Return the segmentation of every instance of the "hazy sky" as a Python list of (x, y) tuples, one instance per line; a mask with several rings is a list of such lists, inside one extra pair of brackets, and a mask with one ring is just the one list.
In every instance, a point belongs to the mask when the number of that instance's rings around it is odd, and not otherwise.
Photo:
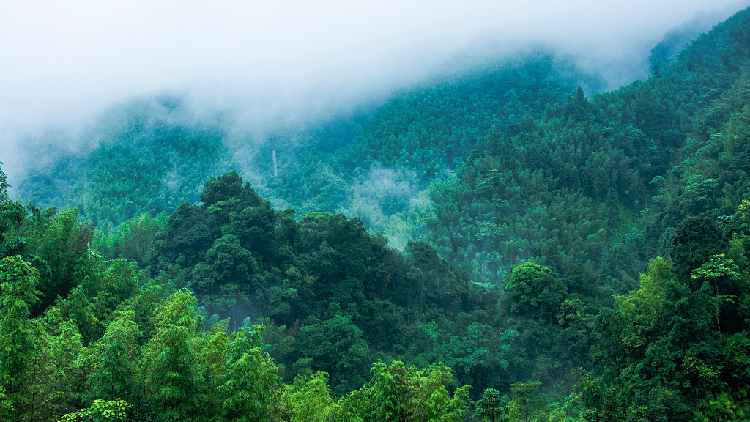
[(552, 0), (370, 1), (299, 1), (279, 0), (247, 1), (71, 0), (62, 1), (0, 0), (0, 160), (5, 170), (13, 167), (13, 142), (22, 134), (44, 127), (61, 127), (87, 120), (112, 103), (130, 97), (165, 91), (189, 93), (218, 103), (246, 104), (248, 109), (271, 114), (348, 103), (382, 95), (393, 88), (419, 80), (458, 53), (489, 43), (508, 51), (531, 42), (547, 44), (578, 56), (584, 66), (604, 65), (615, 83), (628, 83), (626, 64), (646, 54), (666, 31), (707, 12), (716, 22), (749, 5), (750, 0)]

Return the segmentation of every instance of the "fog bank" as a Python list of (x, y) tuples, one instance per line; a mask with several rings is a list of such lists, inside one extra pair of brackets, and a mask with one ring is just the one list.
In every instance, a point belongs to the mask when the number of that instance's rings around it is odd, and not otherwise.
[(617, 1), (604, 2), (591, 0), (502, 2), (473, 0), (465, 1), (404, 2), (388, 0), (366, 3), (338, 1), (221, 1), (160, 1), (98, 2), (83, 0), (60, 2), (34, 0), (0, 3), (0, 151), (0, 160), (12, 184), (22, 171), (17, 157), (29, 139), (51, 139), (63, 144), (73, 143), (103, 109), (125, 99), (163, 92), (189, 96), (196, 108), (231, 109), (240, 123), (261, 133), (266, 127), (333, 114), (352, 105), (382, 100), (395, 88), (409, 85), (442, 70), (536, 45), (548, 46), (574, 57), (584, 70), (602, 75), (610, 89), (646, 76), (647, 55), (669, 30), (692, 20), (711, 26), (750, 4), (747, 0)]

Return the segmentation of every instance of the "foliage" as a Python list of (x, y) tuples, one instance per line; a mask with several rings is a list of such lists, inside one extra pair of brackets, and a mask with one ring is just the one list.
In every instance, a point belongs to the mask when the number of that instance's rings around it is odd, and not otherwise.
[(271, 421), (272, 405), (278, 386), (277, 369), (273, 361), (261, 352), (261, 327), (256, 326), (251, 330), (242, 330), (234, 334), (229, 346), (229, 355), (226, 362), (227, 370), (219, 392), (223, 400), (220, 414), (227, 421)]
[(60, 422), (98, 422), (127, 421), (127, 411), (132, 405), (123, 400), (118, 399), (109, 401), (101, 400), (95, 400), (89, 409), (83, 409), (76, 412), (64, 415)]
[(30, 370), (36, 342), (33, 323), (30, 319), (31, 306), (37, 299), (38, 272), (28, 263), (17, 257), (5, 257), (0, 262), (0, 384), (3, 394), (0, 409), (2, 419), (10, 420), (12, 415), (25, 415), (33, 404), (29, 397), (28, 384), (32, 381)]
[(195, 309), (195, 300), (191, 293), (185, 290), (180, 290), (171, 295), (158, 311), (155, 317), (155, 332), (143, 350), (144, 381), (147, 398), (153, 402), (162, 420), (181, 420), (186, 415), (199, 415), (201, 411), (200, 406), (196, 401), (200, 384), (200, 375), (198, 371), (198, 358), (195, 343), (200, 324)]
[[(19, 420), (93, 420), (111, 418), (151, 421), (310, 420), (464, 420), (470, 418), (468, 397), (477, 400), (474, 417), (486, 420), (742, 420), (748, 413), (750, 322), (750, 194), (748, 135), (750, 131), (750, 52), (747, 47), (750, 10), (745, 10), (703, 35), (670, 62), (662, 51), (654, 76), (614, 91), (595, 95), (595, 84), (565, 61), (540, 52), (467, 75), (451, 76), (402, 91), (367, 111), (298, 130), (280, 130), (250, 149), (219, 115), (205, 120), (191, 114), (181, 99), (165, 97), (126, 105), (96, 130), (88, 147), (32, 169), (16, 191), (43, 206), (58, 204), (63, 211), (12, 201), (5, 175), (0, 170), (0, 375), (0, 418)], [(267, 161), (278, 155), (279, 173), (272, 176)], [(233, 156), (241, 170), (226, 172)]]
[(302, 375), (295, 377), (293, 384), (283, 386), (278, 399), (277, 412), (280, 420), (292, 422), (321, 422), (330, 420), (335, 403), (330, 394), (326, 372), (316, 372), (309, 376)]
[(414, 367), (406, 367), (401, 361), (395, 361), (389, 366), (379, 362), (373, 366), (373, 377), (368, 386), (361, 389), (364, 403), (361, 416), (364, 421), (460, 421), (467, 407), (468, 392), (469, 386), (464, 386), (455, 390), (452, 396), (447, 389), (452, 379), (450, 369), (442, 365), (432, 366), (423, 370), (418, 370)]
[(549, 268), (528, 262), (513, 268), (509, 280), (504, 287), (505, 291), (511, 299), (510, 311), (514, 312), (549, 318), (557, 311), (566, 293), (564, 284), (554, 276)]

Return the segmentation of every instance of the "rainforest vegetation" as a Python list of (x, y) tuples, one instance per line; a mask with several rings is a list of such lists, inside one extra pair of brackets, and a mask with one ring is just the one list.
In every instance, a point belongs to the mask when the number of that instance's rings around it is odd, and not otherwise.
[(0, 169), (0, 421), (719, 421), (750, 420), (750, 8), (700, 36), (678, 53), (666, 40), (652, 51), (653, 74), (646, 80), (598, 95), (598, 81), (549, 51), (537, 51), (459, 76), (446, 76), (394, 93), (388, 101), (319, 124), (277, 130), (261, 143), (230, 130), (231, 115), (197, 116), (179, 96), (143, 99), (112, 110), (90, 134), (89, 146), (76, 152), (42, 149), (53, 158), (31, 166), (13, 191)]

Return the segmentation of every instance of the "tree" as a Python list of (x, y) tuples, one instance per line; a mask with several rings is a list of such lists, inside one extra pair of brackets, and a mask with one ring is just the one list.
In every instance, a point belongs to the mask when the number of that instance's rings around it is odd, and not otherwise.
[(316, 372), (309, 376), (299, 375), (294, 379), (293, 384), (283, 386), (276, 409), (281, 420), (292, 422), (328, 422), (335, 403), (330, 396), (330, 391), (327, 384), (327, 374), (323, 372)]
[(190, 267), (200, 261), (213, 242), (213, 236), (207, 224), (204, 210), (200, 207), (191, 205), (187, 203), (183, 203), (168, 217), (165, 229), (160, 231), (155, 242), (156, 246), (155, 260), (158, 256), (166, 264), (178, 264)]
[(205, 208), (209, 207), (220, 202), (227, 201), (233, 198), (240, 199), (243, 189), (242, 180), (235, 170), (218, 177), (210, 177), (204, 185), (200, 198)]
[(202, 326), (195, 309), (195, 298), (188, 290), (179, 290), (170, 296), (157, 312), (155, 319), (155, 332), (145, 347), (143, 354), (144, 377), (146, 396), (155, 406), (160, 417), (166, 421), (186, 420), (187, 415), (194, 419), (203, 413), (199, 403), (201, 382), (197, 354), (195, 349), (197, 336)]
[[(735, 287), (736, 282), (740, 279), (739, 269), (732, 259), (726, 258), (724, 254), (718, 254), (712, 256), (699, 268), (692, 271), (691, 275), (691, 279), (697, 283), (701, 283), (701, 290), (709, 295), (713, 294), (713, 305), (717, 328), (721, 333), (722, 329), (721, 318), (723, 309), (727, 308), (726, 304), (732, 304), (737, 300), (737, 295), (730, 293), (745, 293)], [(734, 333), (744, 328), (742, 324), (732, 323)], [(729, 316), (724, 313), (729, 319), (735, 319), (737, 315), (736, 308)]]
[(555, 316), (567, 292), (565, 285), (553, 274), (551, 268), (527, 262), (513, 268), (509, 279), (504, 288), (511, 300), (510, 307), (511, 312), (523, 314), (540, 318), (551, 318)]
[(517, 404), (519, 411), (522, 416), (524, 421), (529, 421), (529, 418), (534, 419), (538, 414), (543, 413), (547, 406), (539, 390), (541, 383), (539, 382), (524, 383), (518, 382), (512, 385), (511, 389), (513, 401)]
[(663, 305), (666, 284), (672, 280), (671, 266), (663, 258), (659, 257), (650, 261), (648, 273), (641, 275), (640, 280), (641, 288), (626, 295), (616, 297), (616, 301), (620, 310), (619, 316), (623, 319), (622, 331), (619, 335), (621, 345), (625, 347), (628, 352), (625, 357), (642, 356), (648, 344), (658, 334), (659, 324), (662, 320)]
[(261, 352), (262, 342), (262, 327), (256, 325), (251, 329), (243, 329), (233, 335), (226, 364), (227, 371), (222, 385), (218, 390), (223, 399), (221, 414), (224, 420), (232, 422), (260, 422), (272, 420), (272, 408), (279, 384), (276, 366), (270, 358)]
[(311, 359), (313, 370), (321, 370), (331, 374), (335, 394), (341, 395), (364, 384), (367, 379), (367, 369), (374, 359), (368, 343), (362, 338), (363, 334), (362, 330), (347, 317), (337, 314), (331, 318), (316, 324), (302, 327), (295, 342), (294, 347), (301, 359)]
[(35, 310), (37, 314), (51, 306), (58, 297), (66, 297), (71, 291), (83, 281), (88, 270), (87, 266), (90, 253), (89, 245), (93, 235), (93, 227), (79, 223), (77, 212), (73, 210), (67, 210), (51, 216), (44, 229), (37, 254), (49, 267), (49, 276), (41, 279), (39, 288), (42, 294), (40, 306)]
[(95, 343), (90, 346), (93, 354), (92, 368), (88, 377), (87, 388), (87, 395), (93, 398), (108, 400), (123, 399), (131, 403), (135, 403), (134, 397), (139, 389), (137, 377), (139, 370), (137, 363), (140, 359), (138, 353), (138, 340), (140, 333), (137, 325), (133, 320), (134, 315), (132, 311), (124, 311), (113, 321), (109, 324), (103, 337)]
[(227, 290), (233, 285), (244, 291), (250, 290), (248, 284), (252, 275), (258, 273), (259, 269), (257, 261), (247, 250), (240, 246), (240, 242), (237, 236), (229, 234), (217, 239), (212, 246), (206, 253), (204, 261), (196, 265), (193, 271), (193, 282), (191, 286), (198, 294), (205, 295), (223, 294), (222, 290)]
[(91, 407), (64, 415), (60, 422), (107, 422), (126, 421), (128, 410), (133, 406), (123, 400), (118, 399), (110, 401), (100, 400), (95, 400)]
[(698, 290), (701, 286), (698, 279), (691, 278), (692, 271), (698, 268), (712, 256), (722, 251), (728, 244), (724, 233), (718, 226), (715, 220), (706, 214), (695, 216), (687, 217), (678, 225), (669, 254), (673, 262), (673, 268), (676, 278), (694, 290)]
[(476, 409), (477, 414), (482, 417), (482, 421), (493, 422), (497, 422), (503, 413), (501, 396), (499, 392), (492, 388), (488, 388), (483, 393), (482, 399), (477, 402)]
[(37, 400), (39, 404), (35, 407), (39, 409), (37, 415), (42, 418), (55, 418), (82, 407), (85, 376), (85, 370), (82, 357), (85, 351), (80, 334), (75, 323), (69, 320), (59, 320), (55, 310), (51, 310), (47, 316), (49, 333), (44, 333), (43, 345), (37, 349), (38, 358), (34, 362), (38, 367), (33, 373), (36, 380), (36, 388), (39, 395)]
[(38, 301), (39, 292), (35, 289), (38, 282), (38, 271), (18, 256), (3, 258), (0, 262), (0, 389), (3, 395), (0, 405), (0, 420), (22, 420), (28, 410), (29, 392), (25, 390), (31, 376), (27, 370), (31, 362), (35, 347), (35, 336), (32, 322), (30, 320), (31, 306)]
[(3, 172), (1, 168), (2, 163), (0, 160), (0, 204), (8, 200), (7, 190), (10, 186), (7, 182), (7, 177), (5, 173)]
[(452, 397), (447, 388), (453, 381), (450, 368), (440, 364), (420, 370), (413, 366), (407, 367), (400, 361), (395, 361), (389, 366), (379, 362), (373, 365), (373, 377), (368, 386), (364, 388), (369, 400), (370, 406), (366, 414), (362, 415), (363, 420), (375, 422), (396, 421), (400, 422), (413, 421), (425, 422), (429, 421), (460, 422), (467, 407), (469, 385), (456, 389)]
[(26, 216), (26, 212), (21, 203), (10, 200), (6, 190), (11, 186), (7, 182), (6, 176), (0, 167), (0, 259), (6, 256), (18, 255), (23, 254), (26, 244), (26, 240), (22, 237), (16, 236), (6, 237), (12, 229), (18, 227), (24, 220)]

